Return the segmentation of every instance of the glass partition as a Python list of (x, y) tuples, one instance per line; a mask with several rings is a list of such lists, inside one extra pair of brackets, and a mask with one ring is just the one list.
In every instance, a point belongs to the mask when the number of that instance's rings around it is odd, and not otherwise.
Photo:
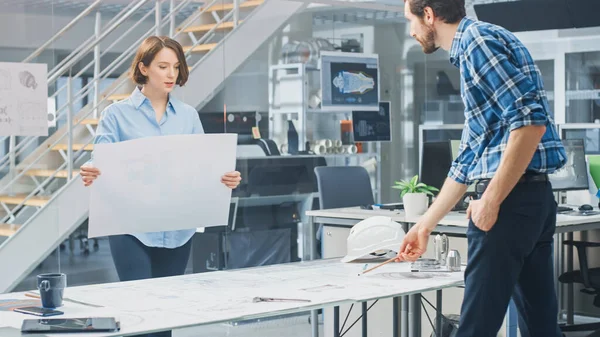
[[(138, 2), (104, 5), (90, 11), (79, 29), (64, 36), (68, 42), (55, 42), (31, 62), (47, 63), (49, 69), (59, 66), (49, 90), (58, 123), (50, 127), (49, 138), (37, 138), (17, 159), (16, 169), (1, 171), (13, 174), (50, 147), (48, 157), (33, 166), (46, 176), (22, 176), (27, 191), (48, 199), (48, 203), (18, 208), (15, 219), (6, 214), (5, 222), (30, 226), (46, 226), (52, 230), (29, 240), (26, 245), (40, 245), (39, 254), (31, 258), (13, 290), (35, 289), (35, 275), (44, 272), (66, 272), (69, 286), (122, 281), (115, 266), (122, 257), (112, 245), (109, 237), (89, 238), (85, 204), (89, 204), (90, 188), (83, 188), (78, 169), (92, 157), (93, 141), (103, 110), (111, 104), (127, 99), (136, 87), (127, 74), (134, 54), (144, 37), (155, 34), (171, 35), (184, 47), (190, 72), (188, 84), (173, 91), (173, 96), (196, 109), (205, 134), (235, 134), (237, 138), (235, 169), (243, 175), (240, 185), (232, 191), (227, 224), (197, 229), (191, 240), (189, 258), (184, 272), (189, 274), (278, 264), (308, 259), (307, 242), (317, 240), (319, 258), (337, 258), (346, 253), (346, 247), (323, 244), (333, 236), (347, 236), (349, 229), (308, 231), (306, 211), (322, 208), (315, 168), (361, 166), (367, 171), (373, 203), (400, 202), (400, 194), (390, 186), (419, 172), (420, 144), (424, 141), (459, 140), (464, 120), (458, 69), (451, 65), (444, 50), (428, 56), (411, 36), (400, 4), (318, 4), (242, 1), (238, 12), (231, 1), (220, 0), (202, 3), (194, 1), (161, 1), (158, 22), (153, 0), (137, 7)], [(15, 16), (26, 34), (21, 39), (31, 41), (26, 50), (33, 51), (83, 11), (86, 7), (68, 6), (57, 0), (20, 7)], [(40, 27), (26, 23), (37, 16), (51, 23), (45, 37), (28, 38)], [(110, 33), (111, 22), (132, 9), (135, 13)], [(95, 30), (103, 38), (98, 48), (86, 47)], [(68, 137), (62, 138), (71, 120), (73, 152), (68, 150)], [(0, 61), (20, 62), (25, 56), (13, 57), (3, 51)], [(553, 68), (552, 61), (538, 63), (541, 68)], [(0, 256), (10, 242), (10, 238), (0, 245)], [(8, 139), (2, 149), (9, 153)], [(68, 177), (70, 167), (76, 176)]]
[(599, 51), (590, 52), (568, 53), (565, 56), (566, 80), (566, 119), (567, 123), (600, 123), (600, 64), (598, 60), (600, 53)]

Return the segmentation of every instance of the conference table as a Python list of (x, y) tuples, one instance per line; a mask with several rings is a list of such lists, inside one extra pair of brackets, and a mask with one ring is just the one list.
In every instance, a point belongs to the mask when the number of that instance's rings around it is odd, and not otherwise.
[[(420, 216), (407, 216), (403, 210), (369, 209), (365, 209), (358, 207), (306, 211), (307, 225), (303, 230), (305, 239), (303, 243), (304, 255), (305, 260), (315, 259), (317, 245), (315, 224), (323, 224), (350, 227), (363, 220), (375, 216), (386, 216), (404, 225), (406, 231), (418, 221)], [(563, 240), (572, 240), (574, 232), (600, 229), (600, 214), (582, 215), (576, 211), (572, 212), (557, 214), (557, 220), (555, 240), (555, 247), (559, 247), (558, 254), (555, 258), (555, 280), (560, 310), (564, 308), (563, 291), (557, 279), (561, 272), (573, 270), (573, 247), (564, 248)], [(440, 222), (433, 233), (453, 234), (459, 236), (465, 236), (468, 228), (469, 221), (464, 212), (449, 212)], [(517, 337), (517, 318), (516, 309), (511, 302), (507, 315), (507, 337)], [(567, 324), (572, 324), (574, 315), (573, 284), (567, 284)], [(416, 326), (420, 320), (420, 316), (413, 311), (419, 310), (419, 301), (412, 300), (414, 304), (402, 311), (405, 313), (412, 312), (410, 326)], [(420, 337), (419, 329), (415, 329), (410, 335), (408, 330), (405, 326), (401, 332), (401, 337)], [(409, 306), (408, 299), (404, 298), (403, 306)], [(565, 205), (576, 210), (577, 205)], [(598, 213), (596, 208), (594, 213)]]
[[(464, 270), (457, 272), (437, 272), (427, 273), (411, 272), (409, 263), (390, 263), (361, 275), (365, 261), (354, 263), (343, 263), (336, 259), (322, 259), (312, 261), (298, 262), (241, 269), (190, 274), (180, 276), (72, 287), (65, 288), (63, 307), (58, 308), (65, 314), (46, 318), (114, 317), (120, 321), (121, 331), (111, 333), (93, 333), (94, 337), (127, 336), (169, 330), (173, 330), (175, 337), (178, 329), (200, 329), (194, 335), (201, 335), (201, 328), (212, 324), (250, 320), (303, 312), (353, 303), (388, 298), (395, 298), (435, 290), (438, 297), (436, 302), (441, 303), (442, 289), (455, 287), (463, 285)], [(11, 308), (31, 304), (37, 300), (27, 296), (26, 292), (0, 294), (0, 337), (21, 336), (20, 329), (23, 319), (39, 319), (34, 316), (13, 312)], [(341, 336), (339, 326), (334, 326), (333, 336)], [(318, 333), (317, 321), (312, 321), (313, 334)], [(74, 334), (51, 334), (57, 337), (70, 337)], [(391, 315), (398, 317), (397, 307)], [(441, 319), (435, 322), (439, 329)], [(267, 299), (280, 299), (273, 302)], [(438, 306), (438, 315), (442, 308)], [(396, 325), (394, 331), (399, 331)]]

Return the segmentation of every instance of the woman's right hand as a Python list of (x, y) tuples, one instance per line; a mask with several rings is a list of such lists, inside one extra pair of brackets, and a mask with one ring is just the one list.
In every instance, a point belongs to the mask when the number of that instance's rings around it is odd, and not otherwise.
[(90, 186), (96, 178), (100, 175), (100, 171), (96, 168), (91, 166), (87, 166), (85, 165), (80, 167), (80, 174), (84, 183), (84, 186)]

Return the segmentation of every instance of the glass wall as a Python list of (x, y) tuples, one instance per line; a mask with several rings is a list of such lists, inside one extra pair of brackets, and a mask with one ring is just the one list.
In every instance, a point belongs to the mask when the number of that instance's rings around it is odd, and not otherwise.
[(566, 109), (567, 123), (600, 123), (600, 62), (599, 60), (600, 52), (596, 51), (592, 52), (567, 53), (565, 57), (566, 65)]
[[(0, 40), (0, 62), (42, 63), (48, 65), (48, 94), (55, 117), (47, 135), (39, 137), (15, 137), (12, 147), (10, 137), (0, 138), (1, 175), (0, 266), (12, 245), (37, 246), (22, 257), (23, 269), (10, 275), (0, 292), (36, 289), (36, 275), (46, 272), (65, 272), (70, 286), (116, 282), (122, 279), (114, 265), (124, 261), (107, 236), (90, 238), (88, 217), (91, 189), (83, 187), (78, 168), (91, 159), (94, 138), (102, 111), (112, 104), (127, 99), (136, 87), (128, 75), (133, 56), (143, 38), (153, 34), (170, 35), (184, 47), (191, 76), (185, 86), (174, 89), (173, 96), (196, 109), (205, 134), (235, 134), (237, 140), (235, 168), (242, 176), (241, 184), (232, 191), (226, 223), (205, 228), (200, 213), (184, 273), (190, 274), (271, 265), (317, 258), (338, 258), (346, 254), (345, 246), (326, 243), (335, 236), (346, 238), (350, 229), (318, 224), (314, 233), (309, 229), (306, 211), (323, 208), (358, 206), (340, 198), (320, 198), (318, 168), (358, 166), (366, 169), (371, 190), (345, 192), (361, 197), (360, 204), (400, 202), (399, 192), (391, 188), (394, 182), (419, 174), (424, 143), (447, 142), (454, 148), (460, 138), (465, 120), (458, 69), (449, 63), (448, 53), (442, 50), (428, 56), (410, 35), (401, 4), (314, 4), (283, 2), (274, 7), (247, 0), (238, 13), (228, 1), (220, 0), (207, 5), (192, 1), (161, 1), (158, 21), (154, 1), (133, 1), (128, 4), (104, 4), (85, 13), (84, 18), (31, 59), (25, 59), (89, 6), (56, 0), (7, 8), (1, 14), (16, 35)], [(560, 48), (549, 56), (534, 52), (552, 106), (564, 101), (565, 109), (553, 109), (552, 115), (567, 123), (561, 132), (564, 138), (585, 138), (587, 154), (600, 154), (600, 138), (597, 127), (600, 116), (598, 51), (565, 52)], [(453, 304), (443, 305), (446, 311), (457, 313), (461, 294), (449, 294)], [(195, 212), (203, 190), (189, 199), (189, 212)], [(186, 166), (185, 161), (199, 154), (190, 151), (176, 165)], [(356, 182), (349, 178), (338, 183), (339, 188)], [(454, 248), (466, 246), (457, 238)], [(344, 90), (356, 95), (343, 97)], [(311, 241), (317, 246), (311, 255)], [(424, 333), (430, 331), (424, 319)], [(97, 32), (98, 44), (92, 37)]]

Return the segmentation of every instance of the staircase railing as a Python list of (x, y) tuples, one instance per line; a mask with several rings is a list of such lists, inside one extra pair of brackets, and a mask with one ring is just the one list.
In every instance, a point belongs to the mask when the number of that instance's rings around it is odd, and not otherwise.
[[(189, 4), (193, 0), (185, 0), (174, 6), (173, 0), (170, 0), (170, 8), (166, 17), (161, 15), (161, 6), (164, 0), (155, 0), (154, 7), (149, 10), (124, 33), (100, 53), (97, 45), (126, 20), (130, 18), (145, 4), (151, 0), (142, 0), (131, 3), (117, 14), (106, 26), (100, 35), (98, 12), (96, 16), (96, 34), (91, 37), (49, 72), (48, 81), (49, 86), (53, 84), (62, 76), (67, 74), (66, 83), (55, 91), (51, 98), (55, 98), (66, 89), (67, 95), (67, 102), (56, 110), (56, 116), (57, 126), (61, 119), (66, 119), (67, 130), (57, 137), (27, 165), (19, 168), (19, 174), (14, 166), (14, 158), (29, 151), (40, 137), (25, 137), (11, 149), (9, 153), (0, 159), (0, 172), (10, 165), (11, 178), (4, 186), (0, 187), (0, 195), (12, 192), (12, 187), (25, 175), (27, 171), (35, 167), (57, 145), (67, 140), (67, 153), (63, 155), (64, 162), (45, 179), (41, 182), (35, 179), (36, 187), (18, 204), (11, 209), (4, 203), (0, 204), (8, 214), (1, 221), (10, 223), (15, 217), (14, 211), (19, 209), (34, 196), (41, 192), (45, 192), (45, 188), (55, 179), (59, 171), (67, 169), (67, 180), (72, 180), (73, 165), (84, 158), (85, 148), (93, 139), (93, 135), (88, 140), (83, 142), (83, 146), (77, 151), (73, 151), (73, 129), (78, 126), (91, 115), (97, 117), (98, 109), (108, 98), (130, 80), (127, 76), (121, 76), (115, 82), (104, 94), (101, 99), (98, 94), (98, 86), (100, 82), (116, 72), (123, 63), (132, 57), (141, 41), (150, 35), (159, 34), (168, 23), (169, 27), (169, 36), (176, 38), (212, 6), (218, 2), (213, 0), (196, 11), (181, 24), (176, 33), (174, 29), (175, 17), (180, 10)], [(108, 52), (152, 14), (154, 8), (155, 15), (155, 24), (143, 34), (103, 70), (99, 70), (100, 58)], [(239, 10), (239, 0), (235, 0), (231, 11), (221, 18), (217, 18), (215, 26), (205, 33), (201, 39), (196, 39), (189, 33), (193, 45), (186, 54), (186, 58), (190, 58), (193, 47), (213, 37), (215, 30), (225, 21), (233, 17), (235, 21), (234, 26), (238, 26)], [(76, 93), (72, 93), (72, 80), (82, 75), (90, 66), (94, 66), (94, 78)], [(83, 114), (73, 123), (74, 112), (73, 105), (85, 99), (94, 90), (94, 100), (81, 109)], [(93, 50), (94, 59), (73, 76), (71, 71), (74, 66)]]
[[(107, 23), (102, 34), (98, 34), (99, 29), (96, 29), (96, 35), (92, 36), (77, 48), (48, 73), (48, 86), (54, 85), (59, 77), (68, 74), (66, 83), (55, 91), (51, 98), (55, 98), (62, 92), (67, 91), (67, 102), (55, 112), (57, 124), (66, 117), (67, 121), (67, 131), (24, 168), (20, 168), (21, 172), (16, 172), (15, 158), (26, 153), (31, 150), (33, 146), (37, 146), (37, 140), (41, 138), (36, 136), (23, 137), (18, 144), (14, 143), (15, 136), (11, 137), (10, 152), (0, 159), (0, 172), (10, 166), (10, 179), (4, 186), (0, 187), (0, 194), (11, 193), (14, 185), (23, 177), (25, 173), (39, 163), (42, 158), (51, 151), (54, 146), (64, 141), (65, 135), (68, 139), (67, 161), (41, 183), (36, 181), (37, 187), (26, 196), (22, 202), (9, 209), (5, 203), (0, 203), (7, 213), (3, 220), (5, 222), (14, 220), (14, 210), (18, 209), (34, 196), (43, 190), (56, 176), (59, 171), (64, 169), (66, 164), (69, 173), (66, 177), (69, 181), (72, 177), (72, 167), (74, 155), (79, 157), (83, 152), (83, 148), (74, 154), (72, 148), (73, 122), (73, 105), (87, 97), (93, 87), (97, 93), (98, 83), (112, 74), (122, 63), (126, 59), (121, 56), (121, 62), (113, 62), (101, 73), (96, 72), (94, 80), (89, 83), (83, 88), (73, 95), (72, 89), (72, 79), (78, 77), (93, 65), (98, 71), (100, 58), (108, 52), (151, 14), (150, 10), (136, 22), (123, 34), (101, 53), (98, 52), (98, 44), (126, 20), (132, 17), (148, 0), (141, 0), (136, 2), (132, 2), (124, 8)], [(83, 59), (94, 48), (94, 59), (74, 76), (72, 76), (72, 67)], [(53, 41), (86, 15), (98, 4), (94, 3), (58, 33), (49, 40)], [(181, 3), (168, 15), (169, 19), (173, 20), (176, 13), (191, 1), (187, 0)], [(31, 60), (52, 42), (47, 42), (25, 60)], [(98, 95), (94, 97), (96, 107), (106, 99), (98, 100)], [(155, 7), (160, 8), (162, 1), (155, 1)], [(97, 12), (96, 19), (96, 27), (99, 27), (99, 16)]]

